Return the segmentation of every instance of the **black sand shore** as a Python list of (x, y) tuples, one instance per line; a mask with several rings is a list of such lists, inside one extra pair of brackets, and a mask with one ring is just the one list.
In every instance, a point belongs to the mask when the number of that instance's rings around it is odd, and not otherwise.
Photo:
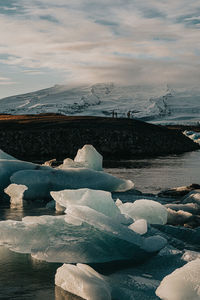
[(6, 152), (18, 158), (31, 161), (36, 160), (42, 161), (54, 158), (61, 160), (67, 157), (74, 157), (78, 148), (80, 148), (85, 144), (92, 144), (104, 157), (104, 159), (114, 160), (119, 159), (133, 159), (137, 157), (151, 157), (159, 155), (176, 154), (199, 149), (199, 146), (181, 133), (185, 129), (191, 129), (200, 132), (200, 128), (192, 127), (183, 128), (183, 126), (159, 126), (132, 119), (76, 116), (66, 116), (55, 114), (40, 114), (38, 115), (0, 115), (0, 148)]

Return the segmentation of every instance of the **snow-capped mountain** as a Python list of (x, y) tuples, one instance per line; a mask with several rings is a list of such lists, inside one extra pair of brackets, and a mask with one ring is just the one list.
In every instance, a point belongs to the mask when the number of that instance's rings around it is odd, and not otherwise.
[(53, 112), (68, 115), (82, 115), (105, 116), (112, 116), (112, 112), (115, 111), (118, 117), (127, 117), (127, 113), (130, 112), (132, 117), (156, 123), (194, 123), (200, 120), (200, 93), (196, 90), (189, 91), (181, 90), (177, 91), (171, 90), (167, 87), (154, 88), (146, 86), (121, 86), (110, 83), (103, 83), (99, 84), (85, 86), (71, 87), (64, 85), (56, 85), (50, 88), (45, 89), (21, 95), (4, 98), (0, 100), (0, 113), (23, 114), (32, 114)]

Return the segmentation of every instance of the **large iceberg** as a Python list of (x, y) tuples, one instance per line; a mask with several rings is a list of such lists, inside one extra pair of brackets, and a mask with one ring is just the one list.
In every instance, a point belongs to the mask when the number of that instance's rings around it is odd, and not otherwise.
[(137, 200), (133, 203), (128, 203), (122, 204), (118, 206), (122, 214), (127, 214), (127, 215), (135, 220), (141, 219), (145, 219), (149, 224), (166, 224), (167, 222), (167, 209), (161, 204), (155, 201), (151, 200), (143, 199), (139, 199), (141, 200)]
[(88, 188), (97, 190), (114, 191), (125, 191), (131, 189), (134, 185), (132, 181), (120, 179), (113, 176), (104, 172), (101, 172), (89, 169), (78, 168), (74, 168), (63, 170), (54, 169), (47, 167), (42, 167), (46, 170), (24, 170), (16, 172), (12, 175), (10, 179), (11, 183), (27, 185), (28, 189), (25, 193), (25, 198), (28, 199), (46, 198), (50, 196), (50, 191), (57, 191), (67, 189), (73, 189)]
[(14, 251), (25, 253), (31, 253), (35, 258), (47, 261), (69, 263), (98, 263), (114, 261), (129, 260), (136, 262), (142, 261), (158, 251), (165, 246), (166, 240), (159, 237), (154, 237), (155, 247), (151, 247), (152, 241), (147, 238), (141, 236), (130, 229), (113, 218), (109, 217), (86, 206), (70, 206), (67, 210), (67, 215), (59, 216), (50, 216), (28, 217), (23, 218), (22, 221), (15, 221), (9, 220), (0, 222), (0, 245), (5, 246)]
[(94, 269), (87, 265), (83, 264), (72, 265), (68, 264), (65, 264), (59, 268), (58, 267), (55, 277), (55, 284), (65, 290), (84, 299), (89, 300), (111, 300), (111, 290), (109, 285), (106, 281), (103, 276), (96, 272)]
[(178, 269), (177, 269), (169, 275), (164, 278), (159, 286), (156, 291), (156, 295), (162, 299), (165, 300), (196, 300), (200, 299), (200, 259), (196, 259), (196, 260), (190, 262)]
[(86, 145), (81, 149), (79, 150), (73, 163), (78, 164), (77, 168), (69, 167), (65, 170), (53, 168), (28, 162), (18, 160), (8, 155), (2, 151), (0, 153), (0, 197), (5, 197), (4, 190), (10, 184), (24, 185), (28, 187), (24, 194), (24, 198), (27, 200), (44, 199), (50, 199), (50, 191), (57, 191), (65, 189), (75, 189), (86, 188), (109, 191), (126, 191), (134, 187), (133, 181), (120, 179), (113, 176), (102, 171), (102, 157), (95, 149), (92, 145)]
[[(4, 197), (4, 190), (11, 182), (10, 177), (15, 173), (21, 170), (48, 170), (52, 168), (42, 166), (28, 162), (17, 160), (12, 160), (0, 159), (0, 197)], [(18, 182), (17, 184), (23, 184), (22, 182)]]

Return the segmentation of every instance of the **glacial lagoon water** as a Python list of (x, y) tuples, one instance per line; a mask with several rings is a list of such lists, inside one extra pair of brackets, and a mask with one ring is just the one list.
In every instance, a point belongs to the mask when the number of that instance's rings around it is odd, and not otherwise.
[[(0, 246), (0, 299), (5, 300), (11, 299), (26, 300), (30, 299), (39, 300), (47, 299), (52, 300), (54, 299), (59, 300), (80, 299), (75, 296), (70, 295), (54, 285), (54, 278), (56, 270), (62, 264), (54, 263), (49, 263), (33, 259), (30, 255), (12, 252)], [(135, 188), (145, 193), (157, 193), (161, 190), (172, 187), (194, 183), (200, 183), (200, 151), (196, 151), (179, 155), (174, 155), (163, 157), (115, 162), (110, 162), (109, 167), (105, 168), (105, 171), (119, 177), (132, 180), (135, 184)], [(165, 257), (161, 257), (155, 258), (142, 266), (121, 270), (110, 276), (110, 280), (116, 283), (123, 280), (124, 292), (127, 296), (127, 299), (131, 299), (131, 291), (134, 287), (135, 292), (134, 296), (136, 300), (143, 299), (158, 299), (155, 294), (155, 289), (159, 284), (160, 278), (168, 274), (183, 264), (180, 259), (180, 254), (177, 250), (173, 257), (169, 254), (170, 265)], [(29, 206), (24, 209), (11, 210), (8, 204), (1, 204), (0, 215), (0, 220), (4, 220), (8, 219), (19, 220), (24, 216), (33, 215), (55, 214), (54, 210), (43, 208), (39, 203), (33, 206)], [(123, 198), (127, 198), (125, 192)], [(141, 287), (137, 284), (141, 281)]]
[(164, 189), (180, 186), (188, 185), (192, 183), (200, 183), (200, 150), (186, 153), (179, 155), (172, 155), (154, 158), (142, 159), (138, 159), (127, 161), (109, 162), (111, 165), (111, 167), (106, 168), (106, 172), (108, 172), (115, 176), (122, 178), (127, 178), (131, 180), (135, 183), (135, 188), (145, 193), (157, 193)]

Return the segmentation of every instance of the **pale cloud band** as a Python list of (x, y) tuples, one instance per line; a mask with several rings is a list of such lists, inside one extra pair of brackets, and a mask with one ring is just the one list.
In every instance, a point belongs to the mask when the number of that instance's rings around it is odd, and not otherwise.
[(160, 0), (131, 0), (104, 0), (100, 1), (78, 0), (61, 0), (55, 1), (49, 0), (17, 1), (11, 0), (7, 6), (5, 4), (0, 6), (0, 24), (1, 32), (0, 55), (0, 63), (10, 66), (16, 66), (19, 70), (27, 67), (27, 74), (33, 70), (32, 74), (43, 73), (47, 68), (51, 72), (62, 72), (66, 82), (84, 82), (114, 81), (126, 84), (155, 84), (170, 83), (176, 85), (196, 85), (200, 77), (199, 59), (200, 51), (200, 6), (196, 0), (187, 1), (183, 0), (168, 1)]

